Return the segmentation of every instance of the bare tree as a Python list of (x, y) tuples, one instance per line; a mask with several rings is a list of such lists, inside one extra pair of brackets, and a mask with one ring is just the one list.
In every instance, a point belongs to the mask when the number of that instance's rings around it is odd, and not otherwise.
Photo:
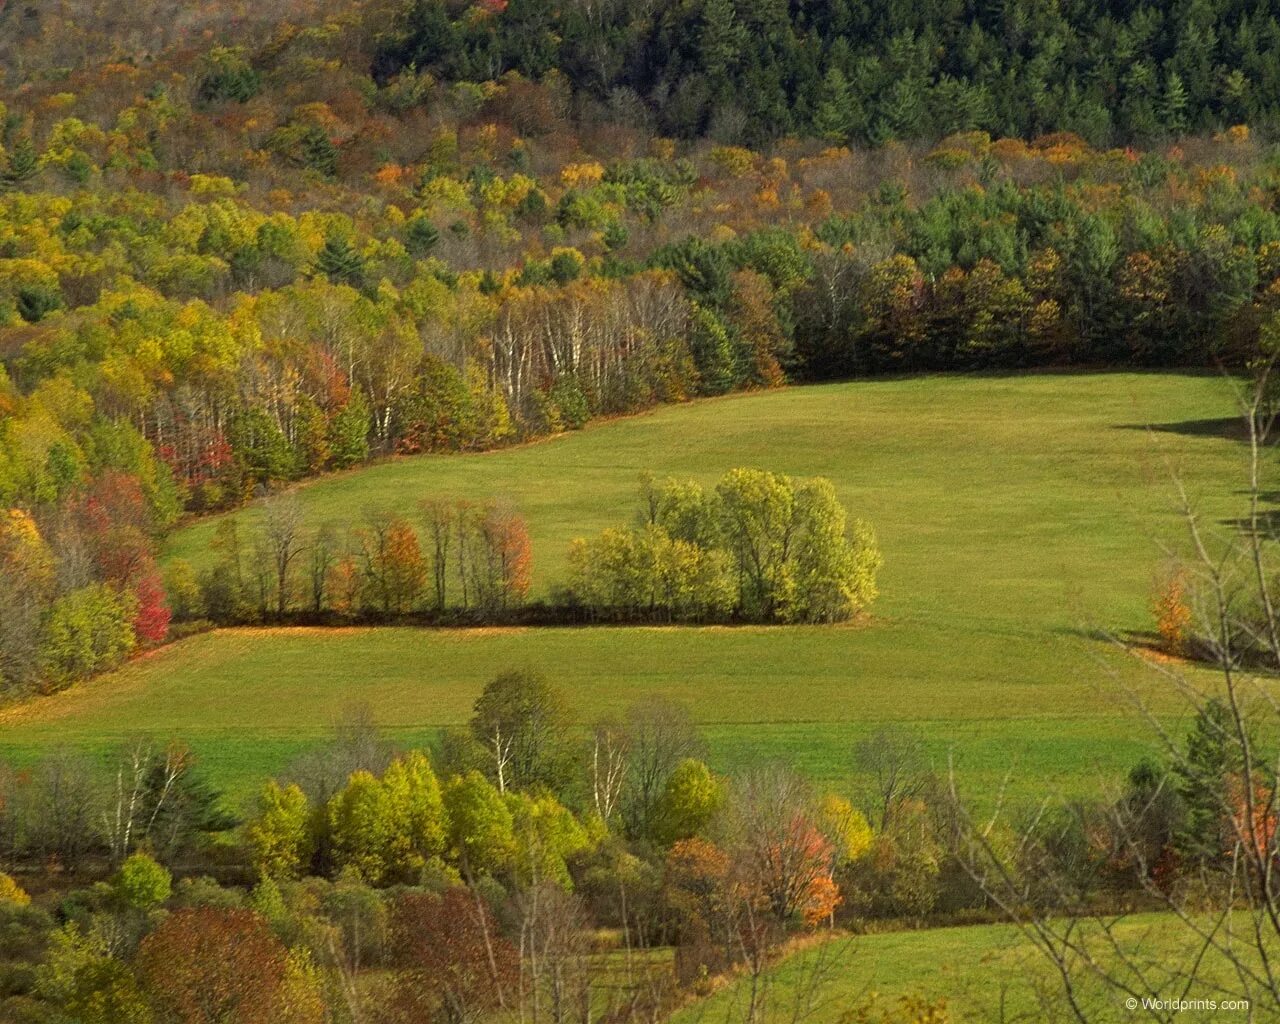
[(436, 611), (443, 611), (447, 603), (449, 554), (455, 522), (458, 516), (457, 502), (439, 498), (431, 498), (421, 502), (419, 507), (426, 532), (431, 570), (431, 577)]
[(309, 547), (309, 555), (307, 567), (311, 609), (317, 615), (324, 611), (329, 588), (329, 578), (338, 561), (338, 542), (332, 527), (326, 525), (316, 532)]
[(632, 705), (626, 712), (624, 722), (627, 750), (627, 770), (621, 797), (621, 810), (628, 830), (632, 835), (645, 836), (651, 828), (657, 803), (671, 774), (683, 759), (703, 756), (704, 745), (685, 707), (663, 697), (652, 697)]
[(330, 739), (327, 743), (302, 755), (293, 764), (285, 777), (298, 783), (314, 804), (324, 804), (346, 783), (352, 773), (363, 770), (379, 776), (391, 761), (392, 750), (376, 720), (371, 706), (366, 703), (346, 706), (334, 722)]
[(627, 768), (629, 749), (629, 739), (623, 727), (612, 718), (598, 720), (592, 732), (590, 763), (590, 776), (593, 804), (602, 821), (610, 821), (617, 812)]
[(521, 1010), (533, 1024), (546, 1019), (553, 1024), (590, 1024), (593, 1018), (593, 983), (595, 976), (592, 963), (589, 921), (579, 900), (555, 883), (546, 879), (537, 881), (515, 897), (519, 918), (520, 981)]
[(291, 570), (303, 549), (301, 531), (304, 518), (303, 511), (296, 493), (288, 491), (264, 500), (262, 529), (267, 543), (275, 578), (276, 614), (282, 618), (288, 609), (291, 589)]
[(835, 852), (819, 828), (812, 789), (808, 780), (784, 765), (774, 765), (753, 770), (734, 780), (721, 827), (726, 833), (743, 885), (760, 896), (759, 909), (774, 916), (779, 924), (788, 924), (805, 912), (817, 886), (833, 877)]
[(66, 869), (75, 870), (84, 857), (100, 840), (95, 825), (95, 812), (100, 800), (100, 787), (90, 764), (83, 756), (60, 748), (44, 758), (33, 770), (29, 781), (18, 792), (17, 825), (21, 843), (31, 855), (56, 861)]
[(854, 752), (854, 764), (857, 771), (869, 777), (872, 785), (874, 802), (871, 815), (878, 820), (879, 831), (884, 832), (890, 827), (896, 809), (905, 801), (919, 798), (927, 791), (931, 783), (923, 753), (917, 739), (896, 728), (886, 726), (855, 745)]
[(37, 677), (39, 669), (39, 644), (46, 601), (36, 588), (27, 585), (13, 573), (0, 574), (0, 687), (26, 685)]

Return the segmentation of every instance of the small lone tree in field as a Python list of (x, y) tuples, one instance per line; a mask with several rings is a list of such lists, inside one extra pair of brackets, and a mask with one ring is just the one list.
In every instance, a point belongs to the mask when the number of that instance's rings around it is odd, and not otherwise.
[(490, 753), (492, 775), (500, 791), (555, 781), (563, 766), (568, 713), (564, 696), (541, 676), (528, 671), (508, 671), (488, 683), (475, 704), (470, 730)]

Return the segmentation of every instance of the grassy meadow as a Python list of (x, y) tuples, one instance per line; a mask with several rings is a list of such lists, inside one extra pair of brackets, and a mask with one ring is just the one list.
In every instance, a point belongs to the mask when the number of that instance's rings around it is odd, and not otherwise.
[[(1175, 470), (1212, 518), (1229, 516), (1244, 470), (1244, 447), (1231, 435), (1231, 385), (1216, 376), (1117, 373), (915, 378), (807, 387), (668, 407), (540, 443), (489, 454), (409, 457), (299, 488), (311, 524), (357, 525), (366, 506), (394, 507), (412, 515), (419, 500), (430, 495), (509, 499), (528, 519), (534, 546), (536, 597), (561, 577), (568, 541), (632, 516), (639, 475), (646, 470), (713, 481), (730, 467), (745, 465), (832, 478), (845, 504), (876, 526), (885, 557), (880, 596), (869, 621), (845, 627), (491, 630), (437, 631), (408, 629), (234, 630), (191, 638), (83, 686), (0, 713), (0, 751), (23, 759), (60, 742), (101, 750), (138, 731), (178, 736), (192, 744), (215, 779), (239, 796), (326, 731), (345, 704), (368, 701), (387, 730), (406, 741), (425, 739), (442, 725), (464, 722), (484, 681), (508, 666), (533, 666), (566, 687), (582, 724), (650, 692), (687, 701), (708, 735), (714, 766), (725, 769), (763, 757), (782, 757), (834, 782), (847, 776), (853, 739), (890, 721), (920, 732), (941, 769), (952, 756), (965, 788), (990, 797), (1008, 776), (1012, 792), (1096, 790), (1099, 774), (1114, 777), (1150, 745), (1150, 732), (1123, 704), (1121, 689), (1136, 686), (1162, 716), (1182, 710), (1165, 682), (1097, 638), (1097, 631), (1140, 632), (1150, 628), (1149, 598), (1163, 559), (1161, 544), (1181, 538), (1170, 475)], [(202, 520), (174, 534), (166, 554), (205, 564), (215, 523)]]
[[(902, 999), (920, 1000), (930, 1005), (943, 1004), (954, 1024), (1051, 1024), (1076, 1020), (1065, 1000), (1060, 981), (1049, 962), (1015, 926), (1000, 923), (835, 938), (825, 951), (820, 945), (791, 955), (769, 973), (764, 1024), (788, 1024), (796, 1019), (796, 1006), (812, 1006), (812, 1013), (802, 1018), (814, 1024), (839, 1024), (851, 1010), (871, 1005), (880, 1013), (900, 1007)], [(1150, 996), (1225, 1001), (1215, 982), (1238, 986), (1222, 955), (1209, 951), (1201, 964), (1200, 982), (1188, 990), (1169, 972), (1185, 969), (1190, 961), (1187, 951), (1188, 932), (1169, 915), (1144, 913), (1117, 920), (1112, 927), (1117, 945), (1151, 983), (1168, 978), (1171, 984)], [(672, 1024), (716, 1024), (743, 1019), (747, 984), (740, 982), (727, 985), (672, 1017)], [(1125, 1008), (1126, 997), (1081, 970), (1077, 995), (1090, 1020), (1119, 1022), (1148, 1019), (1145, 1012)], [(1119, 958), (1094, 922), (1082, 926), (1083, 941), (1100, 963), (1109, 964), (1139, 992), (1145, 989), (1131, 973), (1119, 969)], [(1243, 1010), (1187, 1010), (1177, 1013), (1177, 1020), (1195, 1024), (1224, 1019), (1256, 1019)], [(883, 1019), (873, 1012), (870, 1021)]]

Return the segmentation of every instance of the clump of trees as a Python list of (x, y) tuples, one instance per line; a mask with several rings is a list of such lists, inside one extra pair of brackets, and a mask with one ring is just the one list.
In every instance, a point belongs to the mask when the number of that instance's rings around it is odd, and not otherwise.
[[(162, 643), (168, 635), (171, 611), (154, 554), (155, 540), (176, 510), (168, 500), (171, 490), (148, 494), (138, 475), (112, 467), (113, 458), (105, 456), (95, 469), (70, 442), (55, 461), (60, 482), (39, 502), (23, 507), (0, 508), (0, 696), (57, 690), (121, 663), (133, 650)], [(169, 479), (141, 449), (134, 449), (149, 469)], [(11, 453), (10, 463), (22, 460), (21, 450)], [(140, 442), (135, 433), (116, 435)], [(98, 439), (108, 440), (112, 433), (104, 431)]]
[(0, 771), (0, 856), (10, 863), (55, 865), (72, 873), (91, 863), (123, 864), (132, 855), (145, 851), (167, 863), (209, 854), (211, 837), (234, 826), (238, 820), (224, 805), (219, 793), (208, 785), (195, 756), (181, 743), (162, 744), (143, 736), (125, 743), (104, 758), (91, 759), (67, 750), (55, 750), (25, 772)]
[[(347, 712), (331, 738), (261, 789), (254, 809), (233, 834), (183, 748), (135, 742), (103, 773), (90, 763), (52, 757), (23, 779), (3, 778), (0, 836), (19, 837), (2, 852), (23, 870), (58, 852), (68, 873), (59, 919), (0, 874), (0, 942), (20, 972), (7, 974), (0, 1007), (34, 1020), (205, 1021), (211, 1011), (236, 1020), (317, 1022), (346, 1014), (356, 1019), (420, 1020), (425, 1013), (460, 1022), (560, 1005), (554, 1020), (586, 1022), (606, 1006), (622, 1020), (653, 1019), (714, 972), (743, 968), (763, 979), (789, 938), (829, 925), (846, 900), (846, 867), (870, 848), (868, 820), (844, 798), (821, 794), (788, 769), (762, 767), (730, 780), (711, 770), (686, 709), (661, 699), (646, 699), (584, 733), (570, 721), (563, 693), (529, 672), (511, 671), (490, 680), (477, 699), (469, 726), (443, 736), (432, 751), (394, 751), (363, 708)], [(677, 946), (676, 969), (647, 951), (669, 943)], [(630, 952), (620, 970), (616, 943), (600, 938), (612, 931)], [(84, 890), (71, 888), (78, 877), (103, 878)], [(190, 873), (216, 869), (225, 883)]]
[(410, 616), (497, 621), (518, 611), (527, 596), (532, 580), (532, 552), (526, 524), (519, 514), (503, 503), (429, 498), (418, 505), (418, 525), (403, 516), (381, 509), (367, 509), (360, 524), (340, 533), (327, 526), (310, 529), (296, 495), (286, 493), (265, 499), (259, 521), (244, 534), (234, 518), (220, 524), (213, 542), (218, 560), (198, 575), (183, 561), (169, 566), (169, 591), (185, 596), (180, 608), (185, 617), (205, 616), (217, 622), (351, 619), (386, 620)]
[(596, 538), (576, 540), (571, 551), (568, 599), (600, 618), (670, 621), (718, 621), (732, 618), (755, 622), (822, 623), (848, 621), (876, 598), (876, 576), (883, 561), (870, 526), (860, 519), (851, 523), (829, 479), (798, 480), (763, 470), (736, 469), (727, 473), (711, 491), (690, 480), (645, 481), (641, 495), (643, 508), (638, 526), (608, 529)]
[[(850, 620), (873, 601), (882, 558), (869, 524), (850, 519), (827, 479), (797, 480), (767, 471), (741, 469), (728, 472), (712, 491), (688, 480), (644, 481), (641, 512), (635, 526), (605, 530), (598, 538), (573, 542), (568, 584), (531, 612), (542, 621), (580, 621), (582, 614), (605, 621), (831, 623)], [(217, 622), (360, 619), (378, 621), (414, 617), (438, 621), (506, 622), (522, 614), (532, 581), (532, 549), (522, 516), (502, 503), (433, 498), (419, 502), (416, 524), (398, 513), (368, 509), (361, 524), (340, 534), (328, 527), (309, 528), (297, 496), (287, 493), (263, 500), (260, 518), (244, 533), (234, 517), (220, 523), (212, 544), (219, 559), (198, 575), (182, 562), (170, 566), (168, 584), (181, 618), (207, 617)]]

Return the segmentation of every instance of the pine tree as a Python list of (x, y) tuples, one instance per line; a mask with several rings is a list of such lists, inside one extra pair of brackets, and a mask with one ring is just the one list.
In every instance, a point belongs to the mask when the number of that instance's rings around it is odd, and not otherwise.
[(369, 405), (359, 388), (353, 390), (347, 404), (331, 421), (329, 442), (331, 453), (331, 464), (337, 468), (347, 468), (368, 459), (369, 449), (370, 415)]
[(738, 22), (732, 0), (707, 0), (703, 10), (703, 23), (699, 38), (699, 54), (702, 69), (717, 91), (728, 87), (731, 73), (741, 59), (747, 36), (744, 26)]
[(693, 312), (689, 344), (699, 375), (699, 393), (711, 395), (722, 394), (730, 390), (736, 383), (737, 360), (732, 340), (720, 318), (711, 310), (695, 304)]
[(884, 142), (889, 138), (914, 138), (920, 133), (924, 119), (924, 109), (923, 84), (916, 78), (903, 78), (894, 83), (882, 101), (882, 131), (885, 135)]
[(1223, 701), (1214, 697), (1201, 708), (1188, 734), (1184, 756), (1173, 768), (1185, 810), (1185, 819), (1178, 840), (1183, 855), (1201, 861), (1210, 861), (1221, 857), (1230, 849), (1232, 842), (1230, 821), (1232, 779), (1240, 772), (1243, 762), (1243, 749), (1229, 709)]
[(435, 247), (439, 239), (439, 230), (425, 217), (419, 216), (410, 220), (407, 226), (405, 234), (406, 245), (410, 253), (417, 257), (424, 257)]
[(1186, 89), (1180, 76), (1175, 72), (1169, 72), (1161, 100), (1161, 116), (1165, 130), (1170, 134), (1176, 135), (1186, 132), (1188, 123), (1187, 118), (1188, 99)]
[(0, 184), (10, 187), (15, 186), (33, 178), (39, 170), (39, 159), (33, 144), (29, 136), (23, 135), (15, 143), (7, 159), (5, 168), (0, 174)]
[(832, 66), (824, 77), (814, 118), (813, 129), (822, 138), (839, 143), (848, 141), (852, 127), (853, 96), (843, 72), (837, 67)]
[(364, 284), (365, 262), (363, 258), (346, 237), (338, 235), (329, 235), (316, 259), (316, 269), (327, 276), (331, 282), (359, 287)]
[(320, 127), (312, 127), (302, 140), (302, 158), (306, 165), (326, 177), (336, 177), (338, 150), (325, 132)]

